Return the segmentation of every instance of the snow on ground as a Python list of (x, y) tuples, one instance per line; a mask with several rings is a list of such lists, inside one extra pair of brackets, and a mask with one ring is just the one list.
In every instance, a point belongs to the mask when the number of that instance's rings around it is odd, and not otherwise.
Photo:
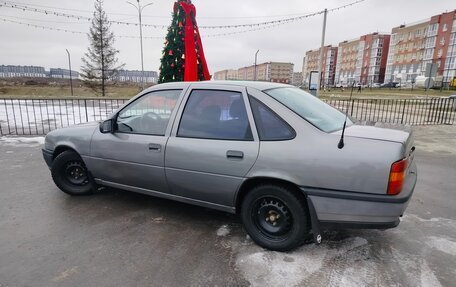
[[(348, 232), (338, 231), (324, 232), (322, 245), (308, 243), (295, 250), (287, 253), (270, 251), (262, 248), (255, 244), (244, 232), (240, 227), (234, 226), (230, 232), (219, 239), (224, 247), (231, 248), (234, 255), (234, 264), (242, 276), (253, 286), (328, 286), (332, 287), (341, 286), (407, 286), (438, 287), (443, 285), (439, 280), (440, 276), (456, 276), (456, 270), (451, 267), (447, 271), (435, 268), (434, 260), (440, 261), (442, 253), (449, 262), (456, 262), (456, 243), (448, 238), (436, 236), (428, 236), (428, 234), (438, 234), (437, 229), (444, 228), (456, 233), (456, 220), (443, 218), (433, 218), (425, 219), (409, 213), (403, 219), (399, 227), (387, 231), (367, 230)], [(222, 225), (217, 231), (217, 235), (222, 236), (227, 225)]]
[(230, 231), (229, 226), (227, 225), (222, 225), (217, 231), (216, 233), (218, 237), (219, 236), (223, 237), (229, 235)]
[(0, 144), (3, 144), (11, 146), (30, 146), (34, 147), (36, 146), (40, 146), (44, 144), (44, 137), (0, 137)]
[(427, 244), (431, 247), (440, 251), (451, 255), (456, 256), (456, 242), (449, 240), (449, 239), (432, 236), (428, 238)]

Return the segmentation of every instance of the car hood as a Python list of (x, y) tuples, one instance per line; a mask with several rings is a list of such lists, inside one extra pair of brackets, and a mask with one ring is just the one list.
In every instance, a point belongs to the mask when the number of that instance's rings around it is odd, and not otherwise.
[[(410, 133), (405, 131), (391, 129), (368, 126), (357, 125), (353, 125), (346, 128), (345, 133), (345, 137), (352, 137), (369, 139), (393, 142), (404, 144), (406, 144), (410, 137)], [(343, 132), (341, 130), (333, 133), (339, 135)]]

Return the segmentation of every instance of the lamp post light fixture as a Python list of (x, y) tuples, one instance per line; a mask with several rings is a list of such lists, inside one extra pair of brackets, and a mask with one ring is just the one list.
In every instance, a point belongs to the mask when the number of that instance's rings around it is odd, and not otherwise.
[(71, 92), (71, 96), (73, 97), (74, 96), (73, 89), (72, 77), (71, 60), (70, 53), (67, 48), (66, 51), (68, 55), (69, 69), (69, 71)]
[(255, 54), (254, 70), (254, 81), (258, 80), (257, 79), (257, 57), (260, 50), (257, 50)]
[(139, 20), (140, 40), (141, 60), (141, 84), (141, 88), (144, 89), (144, 71), (143, 52), (143, 48), (142, 29), (142, 12), (144, 8), (153, 4), (154, 3), (149, 3), (141, 7), (140, 0), (137, 0), (137, 5), (134, 4), (128, 1), (126, 2), (136, 8), (138, 12)]

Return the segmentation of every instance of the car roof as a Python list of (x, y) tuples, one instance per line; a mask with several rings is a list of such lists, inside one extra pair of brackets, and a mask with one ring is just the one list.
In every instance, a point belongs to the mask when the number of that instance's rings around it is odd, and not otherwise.
[(186, 88), (192, 84), (198, 84), (198, 86), (202, 86), (207, 85), (207, 86), (216, 85), (237, 86), (254, 88), (255, 89), (262, 91), (275, 88), (286, 87), (295, 87), (290, 85), (278, 83), (269, 82), (255, 81), (203, 81), (199, 82), (173, 82), (156, 85), (147, 89), (148, 90), (155, 90), (158, 88)]

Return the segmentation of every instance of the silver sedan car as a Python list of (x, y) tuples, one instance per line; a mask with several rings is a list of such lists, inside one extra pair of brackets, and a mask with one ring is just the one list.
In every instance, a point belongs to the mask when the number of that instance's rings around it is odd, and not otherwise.
[(413, 158), (413, 138), (409, 132), (356, 125), (341, 112), (300, 89), (288, 85), (259, 82), (210, 82), (161, 84), (143, 91), (104, 121), (77, 125), (52, 131), (46, 137), (43, 153), (55, 183), (62, 191), (72, 195), (84, 195), (92, 193), (100, 186), (117, 188), (239, 214), (246, 231), (256, 243), (271, 250), (285, 251), (298, 247), (311, 234), (320, 243), (320, 230), (324, 228), (368, 228), (385, 229), (397, 226), (412, 195), (417, 178), (417, 170)]

